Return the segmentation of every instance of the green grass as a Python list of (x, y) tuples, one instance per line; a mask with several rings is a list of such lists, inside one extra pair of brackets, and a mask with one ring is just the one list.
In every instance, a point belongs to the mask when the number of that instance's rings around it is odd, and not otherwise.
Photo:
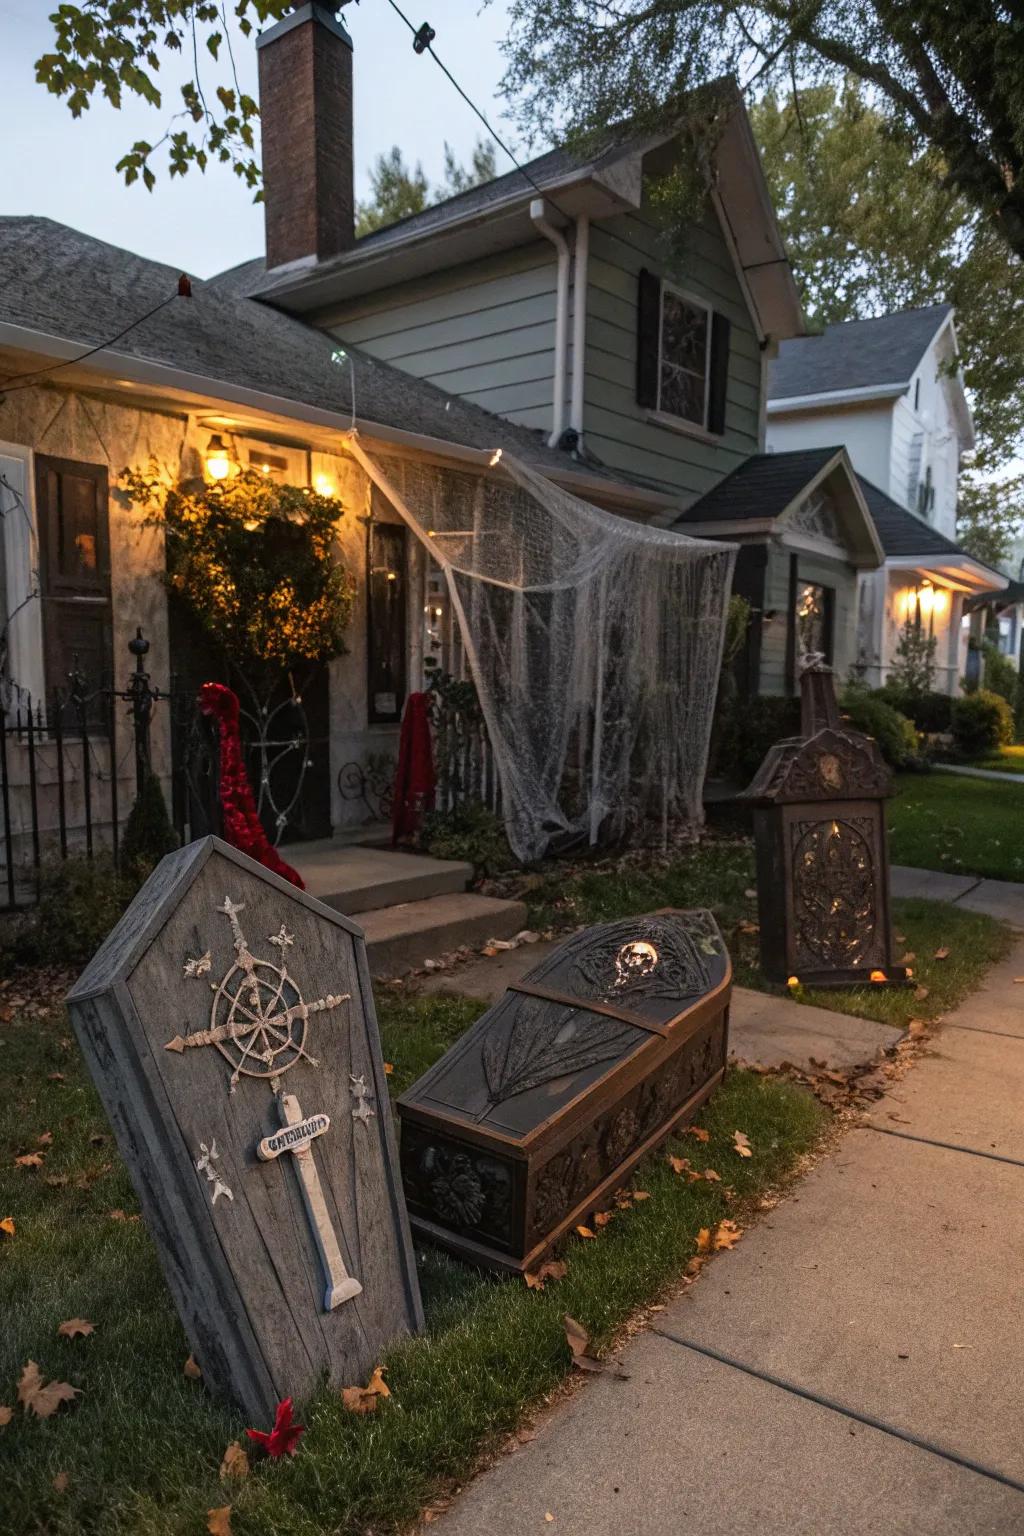
[[(736, 1193), (731, 1202), (723, 1185), (683, 1182), (659, 1158), (640, 1169), (634, 1182), (652, 1198), (615, 1218), (596, 1241), (569, 1241), (567, 1278), (538, 1295), (517, 1281), (486, 1278), (429, 1249), (421, 1254), (421, 1275), (429, 1332), (394, 1349), (387, 1363), (393, 1398), (367, 1418), (347, 1414), (326, 1390), (301, 1411), (308, 1430), (294, 1461), (257, 1464), (246, 1483), (226, 1488), (216, 1475), (226, 1445), (243, 1434), (246, 1422), (181, 1374), (188, 1347), (161, 1278), (152, 1242), (140, 1220), (114, 1220), (112, 1210), (135, 1216), (136, 1201), (61, 1011), (0, 1023), (4, 1091), (0, 1104), (0, 1216), (14, 1216), (16, 1235), (0, 1240), (0, 1403), (14, 1405), (16, 1381), (27, 1358), (35, 1359), (46, 1377), (69, 1381), (83, 1390), (75, 1405), (43, 1423), (18, 1411), (0, 1435), (0, 1530), (7, 1536), (195, 1536), (206, 1529), (206, 1510), (232, 1501), (234, 1536), (349, 1536), (388, 1531), (412, 1519), (448, 1478), (461, 1477), (570, 1371), (561, 1318), (569, 1311), (604, 1345), (632, 1313), (673, 1283), (694, 1251), (695, 1233), (729, 1213), (743, 1218), (744, 1202), (783, 1179), (821, 1134), (826, 1114), (812, 1098), (784, 1082), (735, 1071), (706, 1108), (707, 1145), (686, 1137), (683, 1151), (696, 1167), (714, 1166)], [(395, 1089), (405, 1086), (461, 1032), (482, 1006), (462, 999), (402, 1000), (381, 998), (382, 1035)], [(57, 1324), (75, 1315), (96, 1323), (95, 1335), (73, 1341), (57, 1338)], [(17, 1169), (13, 1158), (34, 1148), (45, 1131), (53, 1133), (41, 1170)], [(749, 1135), (755, 1156), (742, 1162), (731, 1148), (736, 1128)], [(60, 1472), (69, 1480), (62, 1494), (51, 1485)]]
[(1024, 774), (1024, 745), (1014, 745), (1001, 748), (997, 753), (969, 765), (1007, 773)]
[(943, 773), (897, 775), (897, 794), (888, 806), (891, 857), (893, 862), (927, 869), (1014, 881), (1024, 881), (1024, 786)]
[[(534, 885), (528, 894), (531, 926), (542, 927), (598, 922), (668, 906), (709, 906), (718, 920), (733, 959), (735, 982), (740, 985), (779, 994), (787, 989), (766, 982), (758, 967), (758, 935), (744, 932), (741, 925), (757, 922), (752, 845), (742, 840), (709, 840), (669, 861), (617, 866), (607, 862)], [(1009, 932), (991, 918), (939, 902), (913, 900), (893, 903), (894, 931), (904, 939), (895, 943), (895, 959), (913, 951), (912, 967), (918, 985), (929, 989), (926, 999), (915, 996), (917, 988), (858, 987), (838, 991), (802, 987), (794, 995), (798, 1001), (903, 1027), (913, 1018), (935, 1018), (948, 1011), (974, 989), (987, 968), (1008, 952)], [(936, 949), (949, 948), (948, 960), (934, 961)], [(933, 782), (912, 777), (913, 784)]]

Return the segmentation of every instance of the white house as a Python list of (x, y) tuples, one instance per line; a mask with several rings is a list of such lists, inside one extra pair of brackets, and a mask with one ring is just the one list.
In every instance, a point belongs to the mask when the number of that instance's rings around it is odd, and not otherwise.
[(860, 667), (872, 687), (886, 681), (903, 625), (917, 620), (937, 637), (935, 687), (949, 693), (957, 692), (965, 663), (966, 634), (962, 622), (965, 601), (976, 594), (1004, 589), (1008, 578), (972, 557), (955, 543), (958, 478), (964, 454), (974, 448), (973, 424), (959, 365), (952, 306), (942, 304), (828, 327), (822, 334), (784, 341), (770, 369), (766, 441), (771, 452), (844, 445), (864, 488), (886, 558), (884, 568), (860, 576), (858, 640)]

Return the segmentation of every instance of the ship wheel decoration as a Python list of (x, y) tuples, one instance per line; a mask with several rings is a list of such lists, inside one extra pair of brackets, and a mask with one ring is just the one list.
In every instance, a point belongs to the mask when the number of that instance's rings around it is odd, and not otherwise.
[[(266, 1079), (276, 1093), (280, 1078), (302, 1059), (314, 1066), (320, 1065), (306, 1047), (309, 1016), (340, 1006), (350, 998), (350, 994), (328, 995), (307, 1003), (287, 968), (286, 953), (295, 941), (284, 926), (267, 941), (277, 950), (277, 961), (256, 958), (251, 952), (238, 918), (245, 906), (227, 897), (217, 910), (226, 914), (232, 930), (235, 959), (221, 980), (208, 983), (213, 991), (209, 1028), (171, 1039), (164, 1049), (181, 1054), (188, 1048), (214, 1045), (232, 1069), (229, 1090), (232, 1094), (242, 1076)], [(210, 970), (209, 951), (199, 960), (186, 960), (185, 975), (199, 979)]]

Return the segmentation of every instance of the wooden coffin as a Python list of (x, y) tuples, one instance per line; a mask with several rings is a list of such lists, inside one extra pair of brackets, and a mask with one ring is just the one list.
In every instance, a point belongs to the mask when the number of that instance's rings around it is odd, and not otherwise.
[(518, 1273), (533, 1268), (557, 1240), (623, 1184), (638, 1161), (694, 1113), (722, 1078), (726, 1063), (731, 964), (716, 922), (707, 911), (664, 911), (594, 927), (567, 940), (506, 992), (446, 1054), (400, 1098), (402, 1179), (414, 1231), (485, 1267)]

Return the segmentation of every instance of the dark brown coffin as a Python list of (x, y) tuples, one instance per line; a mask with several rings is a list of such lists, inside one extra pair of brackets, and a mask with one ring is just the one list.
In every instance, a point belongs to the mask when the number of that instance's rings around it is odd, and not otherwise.
[(401, 1171), (413, 1231), (489, 1268), (517, 1272), (533, 1268), (558, 1239), (622, 1185), (640, 1158), (694, 1114), (724, 1075), (732, 967), (717, 925), (708, 911), (665, 911), (590, 928), (564, 943), (507, 992), (397, 1103), (401, 1120)]

